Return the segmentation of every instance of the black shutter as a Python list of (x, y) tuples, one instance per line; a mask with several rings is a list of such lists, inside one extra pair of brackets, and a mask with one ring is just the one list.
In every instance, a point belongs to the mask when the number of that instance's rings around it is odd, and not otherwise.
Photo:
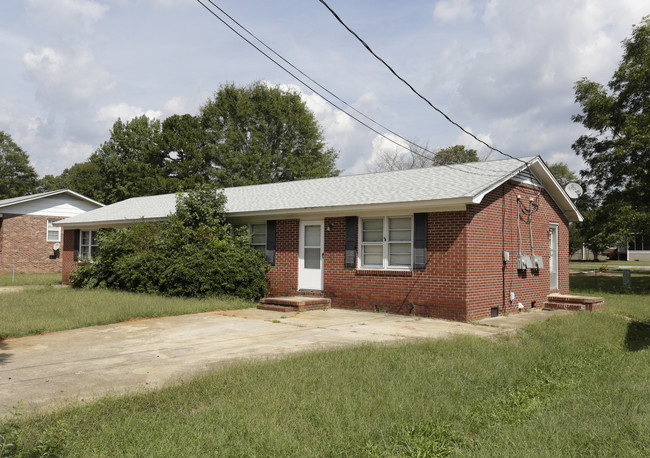
[(276, 220), (268, 220), (266, 223), (266, 244), (265, 255), (266, 261), (273, 266), (275, 265), (276, 245)]
[(427, 262), (427, 240), (428, 218), (428, 213), (414, 213), (414, 268), (418, 269), (422, 269), (426, 268)]
[(77, 261), (79, 257), (80, 236), (80, 230), (75, 228), (74, 233), (74, 238), (73, 257), (73, 261)]
[(356, 267), (356, 256), (357, 234), (357, 216), (349, 216), (345, 218), (345, 267), (349, 267), (352, 268)]

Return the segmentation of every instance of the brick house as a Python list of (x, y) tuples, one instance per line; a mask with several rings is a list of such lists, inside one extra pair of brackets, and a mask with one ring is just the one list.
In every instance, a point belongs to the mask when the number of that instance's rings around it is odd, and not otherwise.
[[(400, 171), (249, 186), (225, 189), (227, 215), (233, 224), (249, 225), (252, 246), (264, 252), (273, 267), (268, 274), (269, 296), (311, 295), (329, 298), (333, 307), (376, 310), (468, 321), (525, 308), (541, 307), (550, 292), (569, 293), (569, 260), (568, 225), (570, 221), (582, 221), (582, 216), (540, 158), (529, 157)], [(130, 225), (140, 221), (163, 220), (174, 211), (175, 195), (162, 195), (130, 199), (57, 223), (65, 229), (63, 279), (67, 279), (80, 254), (88, 255), (95, 247), (92, 242), (98, 229)]]
[(59, 272), (62, 268), (62, 261), (59, 255), (62, 240), (61, 229), (52, 225), (56, 221), (102, 207), (103, 205), (73, 191), (66, 189), (0, 200), (0, 273), (18, 272), (33, 273)]

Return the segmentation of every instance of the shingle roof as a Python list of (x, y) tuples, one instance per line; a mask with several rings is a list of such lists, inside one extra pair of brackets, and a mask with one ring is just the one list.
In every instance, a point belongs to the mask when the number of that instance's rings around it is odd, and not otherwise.
[[(367, 174), (228, 188), (223, 191), (227, 197), (226, 210), (230, 217), (257, 215), (256, 216), (323, 211), (335, 212), (347, 209), (387, 205), (412, 205), (417, 202), (434, 205), (447, 202), (470, 203), (480, 202), (484, 194), (526, 168), (526, 163), (539, 164), (541, 159), (535, 156), (510, 159), (389, 172)], [(103, 223), (115, 225), (144, 220), (164, 219), (175, 210), (175, 194), (129, 199), (61, 221), (59, 225), (66, 227), (81, 227)]]
[(99, 207), (104, 205), (80, 194), (68, 189), (61, 189), (59, 190), (51, 191), (22, 196), (0, 200), (0, 208), (1, 208), (43, 198), (54, 196), (60, 194), (69, 194), (74, 196), (78, 198), (98, 205)]

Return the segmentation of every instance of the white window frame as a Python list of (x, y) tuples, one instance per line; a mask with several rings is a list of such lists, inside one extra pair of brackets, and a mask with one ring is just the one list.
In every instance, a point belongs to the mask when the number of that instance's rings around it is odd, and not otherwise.
[[(250, 240), (250, 246), (258, 250), (264, 255), (266, 250), (266, 245), (267, 231), (266, 222), (259, 223), (251, 223), (248, 225), (248, 229)], [(254, 241), (253, 237), (254, 233), (254, 226), (263, 226), (264, 228), (263, 235), (264, 233), (263, 242)], [(260, 235), (263, 232), (259, 232)]]
[[(79, 259), (83, 261), (93, 261), (93, 251), (96, 251), (98, 248), (98, 240), (97, 242), (98, 230), (92, 230), (88, 231), (80, 230), (79, 237)], [(84, 234), (88, 234), (87, 243), (84, 243)]]
[[(59, 220), (57, 219), (47, 219), (46, 228), (46, 241), (49, 242), (60, 242), (61, 240), (61, 229), (62, 228), (53, 226), (54, 221), (55, 222)], [(50, 237), (50, 233), (56, 231), (56, 238), (54, 238)]]
[[(369, 216), (360, 218), (358, 230), (358, 255), (357, 264), (361, 270), (393, 270), (408, 271), (413, 269), (413, 248), (414, 232), (413, 215), (391, 215), (389, 216)], [(390, 219), (409, 219), (410, 227), (410, 241), (390, 241)], [(408, 266), (404, 265), (390, 265), (390, 244), (403, 244), (408, 243), (410, 246), (409, 255), (410, 253), (410, 263)], [(363, 236), (364, 220), (382, 220), (382, 241), (365, 242)], [(365, 246), (382, 246), (382, 264), (364, 264)]]

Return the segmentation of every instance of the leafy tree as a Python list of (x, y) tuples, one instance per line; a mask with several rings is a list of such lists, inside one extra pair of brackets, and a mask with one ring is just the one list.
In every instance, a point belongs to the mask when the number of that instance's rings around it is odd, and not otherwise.
[(124, 122), (119, 119), (115, 122), (110, 133), (110, 139), (102, 144), (91, 156), (89, 161), (97, 167), (97, 172), (100, 180), (94, 184), (96, 188), (95, 195), (99, 201), (109, 204), (132, 197), (160, 194), (168, 192), (165, 177), (161, 172), (165, 165), (165, 155), (160, 145), (161, 139), (161, 124), (159, 120), (151, 119), (144, 115)]
[(582, 173), (596, 203), (591, 220), (591, 237), (602, 245), (611, 245), (623, 239), (625, 235), (634, 232), (650, 234), (650, 147), (650, 57), (650, 15), (638, 25), (633, 28), (632, 37), (623, 41), (624, 55), (607, 87), (584, 78), (575, 84), (576, 102), (581, 106), (581, 113), (573, 116), (572, 120), (585, 126), (590, 131), (579, 137), (572, 146), (575, 152), (583, 157), (588, 167)]
[(457, 145), (444, 148), (437, 151), (433, 159), (433, 165), (446, 165), (473, 162), (478, 162), (479, 158), (476, 150), (468, 148), (462, 145)]
[(162, 122), (142, 116), (125, 122), (117, 120), (110, 131), (110, 138), (97, 149), (85, 163), (75, 165), (58, 177), (46, 176), (40, 182), (41, 189), (69, 188), (107, 204), (133, 197), (176, 192), (210, 182), (223, 187), (333, 176), (340, 172), (334, 167), (337, 154), (333, 149), (327, 148), (319, 125), (298, 94), (256, 83), (248, 87), (240, 88), (226, 84), (202, 107), (198, 116), (188, 114), (171, 116)]
[(165, 158), (165, 169), (163, 173), (174, 180), (174, 192), (183, 189), (191, 189), (201, 184), (213, 181), (216, 177), (216, 171), (211, 158), (206, 152), (205, 143), (205, 132), (202, 128), (199, 119), (189, 114), (169, 116), (162, 124), (162, 134), (161, 145)]
[(566, 163), (562, 162), (555, 162), (557, 163), (548, 164), (548, 168), (555, 177), (560, 185), (563, 187), (572, 182), (578, 182), (580, 181), (578, 177), (575, 173), (571, 171)]
[(411, 169), (471, 162), (478, 162), (479, 158), (476, 150), (467, 148), (462, 145), (457, 145), (444, 148), (434, 151), (429, 150), (428, 145), (424, 147), (418, 147), (413, 145), (409, 145), (409, 153), (403, 154), (398, 150), (381, 152), (373, 164), (369, 167), (369, 171), (374, 172), (379, 172)]
[(15, 197), (32, 194), (37, 191), (38, 177), (34, 169), (29, 162), (29, 156), (12, 139), (10, 135), (0, 130), (0, 199)]
[(46, 175), (39, 180), (39, 189), (42, 191), (49, 191), (61, 189), (70, 189), (100, 202), (102, 202), (104, 195), (102, 192), (102, 178), (97, 164), (93, 162), (89, 162), (77, 163), (70, 167), (65, 169), (60, 176)]
[(246, 299), (257, 299), (265, 294), (268, 265), (261, 254), (250, 246), (246, 228), (232, 228), (225, 220), (225, 196), (210, 185), (205, 185), (186, 193), (177, 195), (176, 211), (166, 222), (140, 223), (133, 226), (101, 233), (99, 240), (99, 253), (94, 263), (78, 268), (71, 277), (71, 284), (76, 287), (104, 287), (136, 292), (186, 297), (199, 297), (231, 295)]
[(326, 145), (322, 132), (315, 118), (297, 93), (289, 92), (257, 82), (247, 87), (237, 87), (232, 84), (223, 85), (206, 104), (201, 107), (199, 117), (206, 136), (206, 151), (215, 167), (217, 181), (222, 187), (289, 181), (338, 175), (340, 171), (335, 168), (337, 153)]

